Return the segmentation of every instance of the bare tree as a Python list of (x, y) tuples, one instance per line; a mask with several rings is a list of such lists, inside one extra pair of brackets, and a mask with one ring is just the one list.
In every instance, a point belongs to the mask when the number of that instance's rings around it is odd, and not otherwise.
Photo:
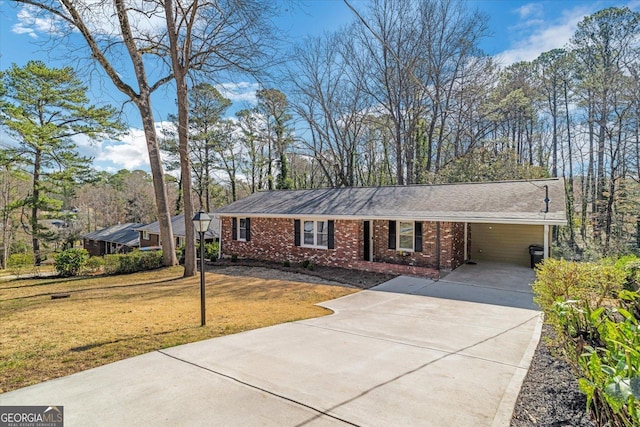
[[(145, 135), (154, 187), (156, 211), (160, 227), (163, 253), (163, 265), (168, 266), (177, 264), (168, 198), (160, 156), (160, 151), (153, 116), (151, 94), (173, 78), (172, 72), (167, 70), (151, 83), (144, 56), (151, 52), (155, 43), (149, 43), (149, 32), (141, 31), (141, 22), (147, 22), (154, 12), (154, 5), (145, 2), (140, 9), (133, 4), (128, 5), (124, 0), (114, 0), (112, 4), (106, 1), (36, 0), (12, 0), (17, 3), (35, 6), (44, 13), (51, 15), (67, 26), (67, 35), (80, 33), (90, 52), (90, 56), (98, 63), (118, 90), (124, 94), (138, 109)], [(99, 23), (113, 23), (112, 13), (116, 16), (117, 22), (112, 29), (100, 28)], [(132, 68), (135, 76), (135, 83), (131, 84), (127, 83), (128, 67)], [(121, 62), (126, 56), (129, 61), (128, 65)]]

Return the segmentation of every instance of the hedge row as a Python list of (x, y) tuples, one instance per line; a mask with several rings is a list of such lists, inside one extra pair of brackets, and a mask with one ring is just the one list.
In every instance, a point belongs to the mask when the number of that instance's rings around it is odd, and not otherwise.
[(587, 398), (587, 408), (595, 419), (598, 425), (625, 426), (640, 426), (640, 332), (639, 328), (640, 312), (640, 260), (633, 255), (616, 260), (607, 259), (597, 263), (581, 263), (548, 259), (537, 269), (537, 279), (533, 286), (537, 302), (545, 313), (545, 320), (553, 326), (557, 333), (559, 348), (579, 374), (579, 386)]

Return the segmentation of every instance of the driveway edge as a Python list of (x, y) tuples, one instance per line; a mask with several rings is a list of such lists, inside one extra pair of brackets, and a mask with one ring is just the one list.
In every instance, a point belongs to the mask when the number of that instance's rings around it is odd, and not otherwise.
[[(543, 314), (541, 311), (537, 317), (537, 322), (530, 341), (524, 353), (519, 365), (514, 373), (504, 393), (497, 410), (491, 427), (504, 427), (510, 425), (513, 414), (519, 393), (530, 366), (540, 339), (543, 325)], [(526, 365), (526, 369), (521, 367)]]

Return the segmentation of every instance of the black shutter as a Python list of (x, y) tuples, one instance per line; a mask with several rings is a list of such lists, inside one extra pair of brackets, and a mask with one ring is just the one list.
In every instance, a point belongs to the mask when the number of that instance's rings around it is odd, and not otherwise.
[(245, 220), (246, 234), (246, 241), (250, 241), (251, 240), (250, 225), (250, 218), (246, 218)]
[(294, 240), (295, 246), (300, 246), (300, 241), (301, 243), (300, 236), (300, 220), (296, 220), (298, 219), (294, 220)]
[(391, 249), (396, 249), (396, 221), (389, 221), (388, 227), (389, 229), (388, 244), (388, 248)]
[(237, 234), (238, 236), (237, 229), (237, 218), (233, 217), (232, 220), (232, 240), (237, 240)]
[(334, 222), (333, 220), (329, 220), (327, 224), (328, 226), (328, 249), (334, 249), (335, 242), (334, 241)]
[(423, 235), (422, 234), (422, 222), (418, 221), (415, 222), (414, 235), (414, 251), (417, 252), (422, 252)]

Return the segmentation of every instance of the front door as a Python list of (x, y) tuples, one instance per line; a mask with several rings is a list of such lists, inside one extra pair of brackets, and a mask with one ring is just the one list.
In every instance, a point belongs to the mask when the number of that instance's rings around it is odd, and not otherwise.
[(364, 221), (363, 227), (363, 231), (364, 261), (371, 261), (371, 221)]

